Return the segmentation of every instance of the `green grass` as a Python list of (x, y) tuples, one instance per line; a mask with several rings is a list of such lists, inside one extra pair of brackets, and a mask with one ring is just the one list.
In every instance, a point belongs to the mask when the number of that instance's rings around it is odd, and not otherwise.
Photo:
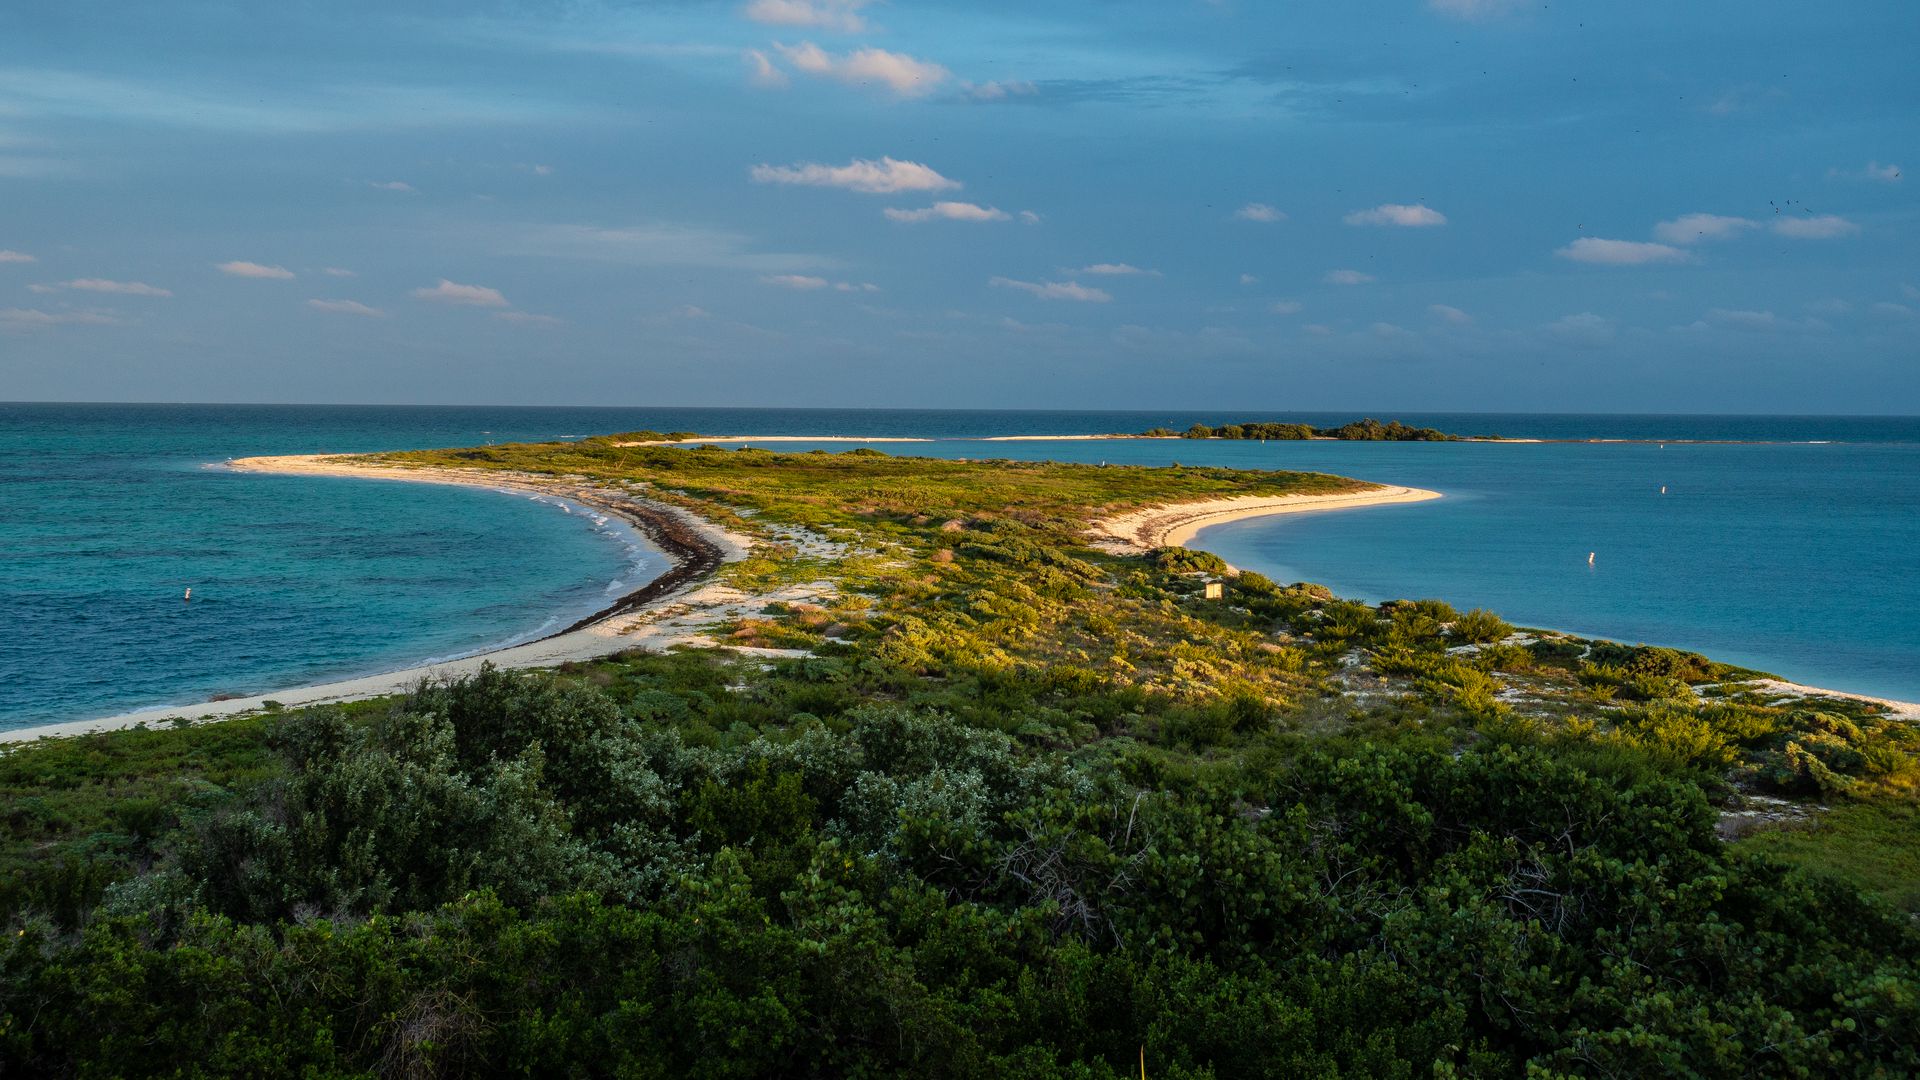
[(1745, 848), (1760, 851), (1787, 862), (1841, 878), (1912, 915), (1920, 916), (1920, 809), (1909, 803), (1876, 800), (1838, 805), (1811, 824), (1770, 829), (1755, 833), (1740, 843)]

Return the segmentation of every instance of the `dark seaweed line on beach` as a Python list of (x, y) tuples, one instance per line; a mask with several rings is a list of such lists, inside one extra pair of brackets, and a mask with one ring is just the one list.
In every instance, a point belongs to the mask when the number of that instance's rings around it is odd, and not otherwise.
[(631, 524), (664, 552), (673, 563), (667, 570), (609, 605), (563, 629), (535, 640), (550, 640), (636, 610), (672, 594), (687, 585), (714, 572), (725, 560), (721, 549), (690, 526), (671, 509), (640, 502), (612, 499), (602, 495), (569, 492), (566, 497), (606, 510)]

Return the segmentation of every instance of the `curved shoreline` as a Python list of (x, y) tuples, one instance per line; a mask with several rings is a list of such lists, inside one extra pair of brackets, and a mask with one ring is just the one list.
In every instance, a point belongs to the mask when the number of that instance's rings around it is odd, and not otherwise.
[(356, 455), (289, 455), (235, 459), (226, 465), (234, 471), (344, 477), (466, 486), (560, 497), (620, 517), (661, 549), (672, 563), (666, 570), (597, 612), (560, 631), (518, 644), (435, 663), (217, 701), (151, 707), (108, 716), (0, 731), (0, 744), (160, 724), (182, 718), (195, 722), (224, 719), (269, 707), (268, 701), (290, 708), (358, 700), (407, 692), (423, 680), (472, 674), (486, 662), (502, 668), (531, 668), (602, 657), (644, 645), (663, 647), (700, 637), (702, 627), (735, 614), (754, 598), (714, 583), (694, 588), (725, 564), (744, 558), (754, 541), (677, 507), (601, 488), (551, 478), (493, 472), (411, 468), (355, 463)]
[(1169, 504), (1096, 520), (1089, 528), (1096, 546), (1117, 553), (1141, 554), (1163, 547), (1185, 545), (1206, 527), (1244, 519), (1308, 512), (1421, 502), (1444, 497), (1437, 491), (1394, 485), (1379, 485), (1364, 490), (1320, 495), (1250, 496)]

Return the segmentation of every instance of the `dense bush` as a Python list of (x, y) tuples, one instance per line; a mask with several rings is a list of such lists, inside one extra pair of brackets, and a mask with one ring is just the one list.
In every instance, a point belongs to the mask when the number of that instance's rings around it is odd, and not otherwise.
[[(418, 693), (365, 723), (324, 712), (285, 716), (273, 735), (285, 777), (205, 809), (80, 932), (19, 920), (0, 953), (0, 1053), (9, 1070), (41, 1075), (350, 1074), (1131, 1076), (1143, 1051), (1152, 1075), (1189, 1076), (1617, 1074), (1894, 1074), (1919, 1068), (1914, 929), (1840, 887), (1723, 851), (1697, 786), (1655, 773), (1597, 774), (1527, 746), (1316, 748), (1207, 775), (1155, 754), (1066, 760), (937, 713), (864, 705), (709, 749), (617, 707), (611, 693), (495, 672)], [(1259, 700), (1224, 699), (1218, 721), (1245, 737), (1267, 723)]]

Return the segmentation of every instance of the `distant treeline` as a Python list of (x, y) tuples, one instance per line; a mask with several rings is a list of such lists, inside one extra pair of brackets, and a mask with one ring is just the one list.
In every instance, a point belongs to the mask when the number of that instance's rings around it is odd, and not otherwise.
[(1142, 433), (1149, 437), (1177, 437), (1193, 439), (1262, 440), (1304, 440), (1316, 438), (1367, 441), (1456, 441), (1463, 437), (1430, 428), (1409, 426), (1397, 420), (1385, 422), (1367, 418), (1332, 428), (1319, 428), (1303, 423), (1262, 422), (1231, 424), (1214, 427), (1197, 423), (1181, 433), (1161, 426)]

